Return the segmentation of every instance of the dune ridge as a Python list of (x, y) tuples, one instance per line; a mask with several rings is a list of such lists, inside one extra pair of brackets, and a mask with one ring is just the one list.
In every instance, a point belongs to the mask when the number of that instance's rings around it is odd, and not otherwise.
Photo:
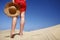
[[(10, 30), (6, 30), (0, 31), (0, 40), (60, 40), (60, 24), (46, 28), (33, 31), (27, 32), (24, 31), (23, 33), (24, 35), (23, 36), (15, 35), (16, 36), (12, 39), (11, 37), (10, 39)], [(19, 30), (16, 30), (15, 33), (18, 33)]]

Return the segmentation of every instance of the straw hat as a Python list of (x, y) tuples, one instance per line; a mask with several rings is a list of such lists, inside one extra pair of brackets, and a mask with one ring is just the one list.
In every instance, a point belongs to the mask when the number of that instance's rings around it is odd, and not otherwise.
[(5, 14), (8, 16), (12, 17), (17, 16), (21, 13), (20, 12), (19, 8), (20, 10), (19, 6), (11, 2), (10, 2), (8, 3), (7, 3), (4, 9)]

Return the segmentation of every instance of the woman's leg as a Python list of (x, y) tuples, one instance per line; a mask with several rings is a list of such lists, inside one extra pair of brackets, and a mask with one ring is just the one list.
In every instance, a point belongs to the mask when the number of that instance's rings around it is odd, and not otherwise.
[(17, 17), (13, 17), (12, 20), (12, 24), (11, 33), (11, 37), (13, 35), (15, 30), (17, 19)]
[(25, 20), (25, 12), (22, 12), (21, 15), (20, 27), (20, 31), (19, 34), (22, 35), (23, 35), (23, 32)]

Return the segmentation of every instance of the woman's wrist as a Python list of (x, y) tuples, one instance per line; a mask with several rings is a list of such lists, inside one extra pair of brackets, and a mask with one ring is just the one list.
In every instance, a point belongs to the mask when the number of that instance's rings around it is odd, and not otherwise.
[(14, 0), (11, 1), (14, 3)]

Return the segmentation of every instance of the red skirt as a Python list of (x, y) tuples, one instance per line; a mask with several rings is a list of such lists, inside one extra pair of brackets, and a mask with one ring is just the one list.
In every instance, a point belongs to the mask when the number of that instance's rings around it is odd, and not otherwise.
[(26, 11), (26, 1), (22, 0), (14, 0), (14, 3), (20, 6), (20, 12)]

